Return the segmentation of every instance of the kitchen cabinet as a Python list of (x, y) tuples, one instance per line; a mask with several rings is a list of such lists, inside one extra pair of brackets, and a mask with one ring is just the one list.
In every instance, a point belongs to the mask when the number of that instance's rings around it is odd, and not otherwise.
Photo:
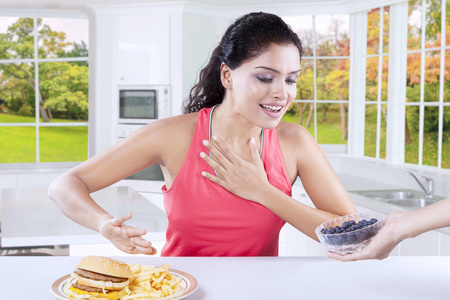
[(152, 13), (117, 16), (118, 32), (118, 85), (143, 85), (147, 84), (158, 85), (170, 85), (169, 73), (170, 67), (170, 17), (169, 13), (157, 12), (159, 13)]
[[(286, 223), (280, 233), (279, 256), (325, 256), (327, 252), (325, 248), (318, 242), (312, 239), (298, 230), (288, 223)], [(294, 184), (292, 193), (293, 198), (302, 203), (309, 206), (314, 207), (311, 201), (303, 187)]]
[(439, 237), (440, 233), (437, 231), (429, 231), (431, 232), (424, 233), (414, 238), (403, 240), (399, 245), (399, 251), (401, 256), (438, 256), (440, 251), (440, 244)]
[(450, 256), (450, 234), (440, 233), (440, 255), (443, 256)]

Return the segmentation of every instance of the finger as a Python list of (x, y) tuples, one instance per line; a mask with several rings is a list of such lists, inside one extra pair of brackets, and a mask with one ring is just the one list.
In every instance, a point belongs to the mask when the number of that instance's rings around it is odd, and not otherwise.
[(117, 218), (111, 220), (111, 224), (114, 226), (121, 226), (123, 223), (132, 218), (132, 213), (130, 212), (121, 217)]
[(234, 152), (231, 148), (225, 141), (218, 137), (214, 136), (212, 137), (214, 146), (218, 148), (223, 154), (231, 163), (235, 163), (241, 160), (242, 158)]
[(130, 238), (135, 237), (139, 237), (146, 234), (147, 232), (147, 230), (142, 228), (136, 228), (129, 226), (125, 226), (127, 227), (122, 227), (122, 233), (126, 236)]
[(200, 156), (208, 165), (219, 173), (222, 173), (227, 170), (220, 164), (210, 157), (203, 152), (202, 153), (201, 151)]
[(140, 254), (153, 255), (157, 253), (157, 249), (153, 247), (149, 247), (149, 248), (137, 246), (133, 249), (132, 254)]
[(142, 237), (134, 237), (129, 239), (131, 240), (131, 241), (134, 246), (137, 246), (145, 248), (150, 248), (152, 247), (152, 243), (151, 242), (147, 240)]
[[(205, 171), (204, 171), (200, 173), (202, 174), (201, 175), (207, 179), (217, 184), (218, 184), (223, 187), (226, 188), (226, 182), (222, 179), (219, 177), (213, 175)], [(219, 175), (220, 176), (220, 172)]]
[(356, 252), (351, 254), (341, 255), (336, 253), (330, 252), (328, 252), (327, 256), (330, 258), (336, 259), (341, 261), (344, 262), (355, 261), (357, 260), (368, 259), (368, 257), (362, 253), (360, 252)]
[(230, 165), (231, 162), (229, 158), (219, 149), (217, 144), (213, 142), (210, 142), (206, 140), (205, 140), (201, 143), (210, 151), (211, 155), (211, 158), (219, 164), (225, 169), (226, 169), (226, 167)]

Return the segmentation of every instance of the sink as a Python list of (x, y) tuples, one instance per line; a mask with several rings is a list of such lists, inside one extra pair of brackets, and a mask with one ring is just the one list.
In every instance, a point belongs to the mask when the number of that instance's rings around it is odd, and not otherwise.
[(386, 202), (408, 208), (417, 208), (424, 207), (431, 204), (435, 203), (439, 201), (434, 198), (430, 199), (424, 199), (422, 198), (418, 199), (413, 198), (409, 199), (387, 199)]
[(437, 202), (446, 198), (439, 196), (434, 196), (429, 199), (424, 192), (408, 189), (394, 189), (392, 190), (372, 190), (354, 191), (350, 191), (351, 193), (356, 194), (377, 200), (407, 208), (418, 208), (426, 206)]

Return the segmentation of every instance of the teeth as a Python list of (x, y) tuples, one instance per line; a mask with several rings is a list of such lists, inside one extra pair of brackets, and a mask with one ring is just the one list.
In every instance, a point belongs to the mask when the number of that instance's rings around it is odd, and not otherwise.
[(284, 107), (282, 106), (273, 106), (261, 104), (262, 107), (275, 111), (278, 111), (282, 109)]

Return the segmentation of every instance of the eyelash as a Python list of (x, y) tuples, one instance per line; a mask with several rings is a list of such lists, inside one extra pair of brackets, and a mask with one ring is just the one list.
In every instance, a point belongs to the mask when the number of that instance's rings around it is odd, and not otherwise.
[(287, 79), (286, 82), (289, 84), (296, 84), (296, 80), (291, 79)]
[[(258, 80), (264, 83), (270, 83), (272, 82), (272, 78), (267, 78), (257, 77)], [(289, 84), (296, 84), (296, 80), (288, 79), (286, 79), (286, 83)]]
[(257, 77), (258, 80), (264, 83), (268, 83), (272, 82), (272, 78), (261, 77)]

